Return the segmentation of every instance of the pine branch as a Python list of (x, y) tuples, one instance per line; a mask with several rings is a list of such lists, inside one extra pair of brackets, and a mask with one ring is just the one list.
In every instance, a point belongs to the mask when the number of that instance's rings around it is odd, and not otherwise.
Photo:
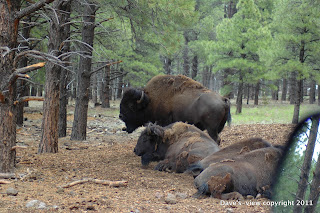
[(48, 4), (54, 1), (55, 0), (42, 0), (38, 1), (38, 2), (31, 5), (21, 10), (15, 14), (14, 18), (19, 20), (20, 19), (36, 11), (42, 7), (46, 4)]

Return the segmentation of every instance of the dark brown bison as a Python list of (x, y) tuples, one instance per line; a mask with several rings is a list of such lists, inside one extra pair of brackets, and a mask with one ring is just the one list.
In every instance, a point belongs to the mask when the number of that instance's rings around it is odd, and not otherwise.
[(230, 104), (229, 99), (221, 96), (213, 91), (209, 90), (199, 83), (189, 78), (182, 75), (175, 76), (169, 75), (160, 75), (151, 79), (147, 84), (144, 89), (129, 89), (124, 92), (120, 105), (120, 111), (119, 118), (125, 122), (126, 126), (126, 131), (130, 133), (140, 126), (144, 125), (148, 122), (155, 122), (162, 127), (178, 121), (187, 122), (196, 126), (200, 129), (203, 130), (207, 129), (210, 136), (219, 144), (218, 132), (219, 134), (222, 130), (226, 122), (230, 118)]
[(164, 127), (163, 127), (150, 123), (142, 133), (141, 133), (134, 151), (136, 155), (141, 156), (141, 162), (143, 166), (148, 165), (152, 161), (160, 161), (155, 168), (155, 170), (164, 171), (170, 171), (180, 173), (185, 171), (189, 166), (191, 164), (202, 159), (207, 156), (219, 150), (219, 148), (216, 142), (212, 140), (210, 136), (193, 125), (188, 124), (181, 122), (177, 122)]
[(253, 150), (271, 146), (272, 145), (268, 142), (260, 138), (250, 138), (230, 145), (222, 149), (217, 152), (210, 155), (190, 166), (186, 172), (191, 174), (195, 177), (199, 175), (203, 170), (207, 168), (210, 164), (214, 163), (219, 162), (225, 159), (232, 159), (239, 156), (240, 155)]
[(216, 198), (223, 199), (243, 199), (243, 196), (251, 195), (255, 196), (259, 193), (266, 197), (270, 197), (270, 191), (268, 190), (271, 184), (280, 158), (282, 154), (282, 149), (274, 147), (267, 147), (265, 148), (257, 149), (246, 153), (231, 160), (225, 160), (221, 162), (213, 163), (195, 178), (194, 183), (198, 190), (194, 197), (197, 197), (209, 194)]

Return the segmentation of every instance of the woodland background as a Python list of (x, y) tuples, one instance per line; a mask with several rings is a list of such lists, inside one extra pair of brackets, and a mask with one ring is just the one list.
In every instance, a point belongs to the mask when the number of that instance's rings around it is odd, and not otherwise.
[(287, 0), (176, 0), (144, 1), (130, 0), (113, 1), (103, 0), (42, 0), (36, 1), (0, 0), (1, 11), (0, 26), (1, 35), (0, 44), (0, 76), (0, 137), (2, 141), (0, 145), (0, 172), (12, 171), (14, 167), (16, 143), (16, 124), (23, 125), (23, 108), (28, 100), (44, 100), (43, 109), (42, 134), (38, 152), (58, 152), (58, 137), (66, 137), (66, 114), (68, 97), (75, 99), (75, 111), (71, 136), (71, 140), (85, 140), (86, 136), (88, 103), (90, 98), (94, 104), (109, 107), (111, 98), (120, 98), (124, 87), (142, 87), (152, 77), (159, 74), (182, 74), (190, 77), (236, 101), (236, 114), (241, 114), (243, 100), (254, 100), (255, 105), (259, 105), (259, 99), (270, 97), (275, 100), (288, 101), (295, 106), (292, 123), (298, 123), (300, 106), (302, 102), (316, 103), (316, 97), (320, 92), (317, 88), (320, 81), (319, 67), (320, 35), (320, 8), (318, 0), (303, 0), (299, 1)]

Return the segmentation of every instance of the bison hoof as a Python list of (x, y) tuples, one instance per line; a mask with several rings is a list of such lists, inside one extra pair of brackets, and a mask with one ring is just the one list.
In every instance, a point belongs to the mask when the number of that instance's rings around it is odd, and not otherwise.
[(127, 128), (126, 127), (122, 127), (122, 131), (127, 131)]
[(172, 172), (172, 168), (168, 165), (164, 163), (160, 163), (156, 165), (154, 169), (155, 170), (161, 171)]

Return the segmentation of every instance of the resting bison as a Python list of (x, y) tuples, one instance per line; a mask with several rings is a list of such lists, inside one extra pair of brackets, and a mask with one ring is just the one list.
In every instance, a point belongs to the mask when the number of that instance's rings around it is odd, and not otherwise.
[(190, 166), (187, 171), (187, 173), (191, 173), (194, 177), (198, 176), (203, 170), (207, 168), (210, 164), (218, 162), (223, 160), (227, 158), (228, 159), (233, 158), (245, 153), (253, 150), (271, 146), (272, 145), (268, 142), (260, 138), (251, 138), (233, 144), (226, 147), (222, 149), (217, 152), (210, 155)]
[(136, 155), (141, 156), (142, 165), (148, 165), (152, 161), (160, 161), (154, 170), (165, 171), (170, 171), (179, 173), (184, 172), (189, 165), (204, 158), (205, 157), (219, 150), (218, 145), (207, 134), (196, 127), (182, 122), (177, 122), (164, 127), (163, 127), (150, 123), (142, 133), (141, 133), (134, 151)]
[(178, 121), (187, 122), (196, 126), (202, 130), (206, 129), (211, 137), (219, 144), (218, 132), (219, 134), (222, 130), (227, 120), (231, 119), (230, 112), (230, 104), (229, 99), (225, 98), (214, 92), (205, 88), (203, 85), (189, 78), (182, 75), (175, 76), (167, 75), (160, 75), (151, 79), (147, 84), (143, 90), (139, 89), (129, 89), (124, 92), (120, 105), (120, 111), (119, 118), (125, 122), (126, 126), (126, 131), (130, 133), (140, 126), (144, 125), (148, 122), (155, 122), (162, 127)]
[(256, 196), (259, 192), (266, 197), (270, 197), (270, 193), (268, 190), (272, 182), (278, 162), (282, 153), (281, 149), (274, 147), (267, 147), (265, 148), (257, 149), (239, 156), (230, 161), (224, 160), (223, 162), (213, 163), (195, 178), (194, 183), (198, 190), (195, 196), (196, 197), (202, 196), (206, 194), (211, 194), (213, 197), (221, 199), (243, 199), (243, 196), (249, 195)]

